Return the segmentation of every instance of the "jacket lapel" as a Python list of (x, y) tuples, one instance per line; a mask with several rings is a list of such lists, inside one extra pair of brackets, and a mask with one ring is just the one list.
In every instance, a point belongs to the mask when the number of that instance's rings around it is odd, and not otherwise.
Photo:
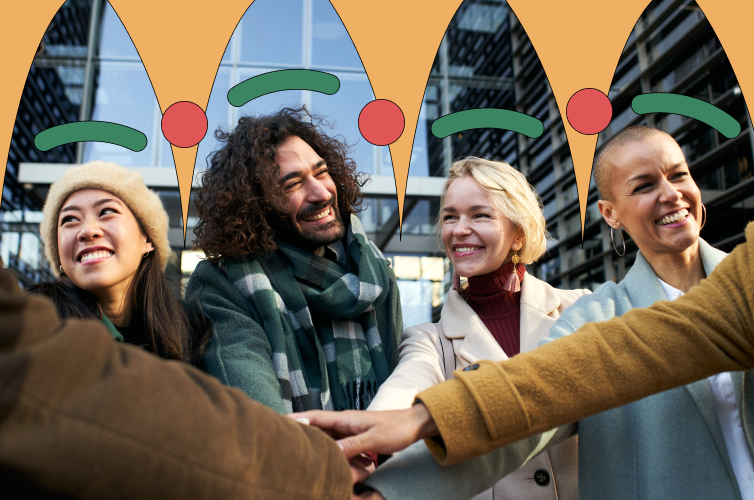
[(709, 383), (708, 379), (703, 379), (686, 386), (685, 387), (689, 392), (697, 405), (711, 432), (726, 466), (734, 481), (736, 480), (721, 425), (717, 412), (713, 395)]
[(668, 299), (659, 280), (651, 267), (640, 251), (637, 254), (635, 262), (621, 283), (625, 288), (633, 308), (640, 308), (649, 307), (655, 302)]
[(546, 336), (555, 320), (551, 313), (561, 306), (560, 296), (553, 288), (535, 277), (525, 273), (521, 289), (520, 336), (520, 352), (528, 352), (537, 347), (541, 339)]
[(734, 392), (739, 412), (743, 427), (743, 431), (749, 451), (754, 458), (754, 445), (752, 442), (752, 433), (754, 429), (754, 371), (747, 371), (745, 372), (732, 372), (731, 376), (734, 388)]
[[(735, 477), (719, 419), (716, 409), (714, 398), (707, 378), (688, 385), (685, 387), (690, 393), (695, 401), (706, 421), (729, 471), (735, 480)], [(712, 247), (700, 238), (699, 241), (699, 248), (703, 266), (706, 274), (710, 275), (718, 263), (724, 259), (727, 254)], [(734, 378), (734, 392), (739, 400), (738, 391), (735, 386), (735, 376)], [(743, 416), (740, 411), (741, 407), (739, 403), (739, 413)], [(659, 283), (658, 278), (653, 281)], [(663, 300), (667, 300), (666, 296)]]
[[(634, 264), (622, 283), (627, 291), (633, 307), (649, 307), (655, 302), (668, 299), (657, 276), (639, 250)], [(731, 474), (733, 473), (731, 464), (715, 405), (714, 399), (707, 378), (685, 386), (695, 402), (708, 425), (720, 452)], [(699, 242), (702, 261), (706, 274), (710, 274), (716, 265), (727, 255), (712, 247), (700, 238)]]
[(441, 318), (445, 335), (452, 340), (455, 353), (459, 360), (458, 367), (464, 367), (484, 358), (496, 361), (508, 360), (507, 356), (478, 316), (459, 294), (454, 290), (450, 290), (447, 301), (441, 312)]

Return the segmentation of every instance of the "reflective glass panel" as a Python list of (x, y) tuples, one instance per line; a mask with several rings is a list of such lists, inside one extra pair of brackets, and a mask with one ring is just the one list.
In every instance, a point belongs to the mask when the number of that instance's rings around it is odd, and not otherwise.
[(139, 57), (130, 36), (113, 8), (109, 2), (105, 2), (104, 8), (102, 14), (102, 23), (100, 29), (100, 38), (99, 55), (103, 57), (114, 56), (118, 56)]
[[(232, 114), (230, 105), (227, 100), (227, 94), (230, 88), (231, 68), (221, 67), (217, 75), (211, 92), (207, 110), (208, 129), (206, 135), (199, 144), (196, 162), (196, 170), (206, 169), (207, 163), (207, 156), (221, 145), (214, 137), (215, 131), (219, 128), (228, 131), (234, 128), (231, 124)], [(174, 166), (170, 145), (160, 132), (161, 150), (161, 166)]]
[[(251, 115), (268, 114), (273, 113), (283, 107), (287, 106), (292, 107), (297, 107), (302, 105), (302, 91), (298, 90), (288, 90), (270, 93), (253, 100), (239, 108), (234, 108), (234, 118), (232, 121), (233, 125), (237, 124), (238, 118), (245, 115)], [(244, 81), (255, 76), (275, 70), (268, 68), (242, 68), (238, 70), (239, 75), (236, 83)]]
[(254, 62), (298, 65), (302, 64), (303, 4), (303, 0), (255, 0), (247, 10), (241, 22), (240, 39), (240, 60), (244, 62)]
[(360, 58), (348, 33), (334, 8), (328, 0), (313, 0), (312, 49), (312, 65), (363, 68)]
[(358, 119), (361, 109), (375, 98), (370, 85), (365, 75), (358, 75), (339, 73), (335, 75), (340, 79), (340, 88), (337, 93), (330, 95), (310, 91), (311, 108), (314, 113), (320, 115), (334, 127), (332, 129), (324, 128), (325, 133), (331, 136), (342, 135), (345, 140), (351, 148), (351, 156), (356, 162), (359, 171), (374, 174), (374, 146), (361, 136), (358, 126)]
[(92, 120), (112, 122), (131, 127), (144, 133), (148, 139), (147, 147), (140, 152), (133, 152), (119, 145), (97, 142), (87, 142), (85, 148), (85, 161), (100, 160), (110, 161), (126, 166), (150, 166), (154, 164), (153, 156), (155, 125), (159, 131), (159, 107), (151, 84), (143, 65), (139, 63), (126, 63), (102, 62), (97, 75), (96, 91), (92, 116)]

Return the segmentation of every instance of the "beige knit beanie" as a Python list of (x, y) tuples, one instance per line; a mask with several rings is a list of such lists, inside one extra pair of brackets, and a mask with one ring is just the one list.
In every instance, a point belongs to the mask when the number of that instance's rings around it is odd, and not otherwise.
[(68, 197), (76, 191), (89, 188), (100, 189), (111, 193), (118, 197), (127, 205), (143, 228), (149, 241), (153, 244), (157, 260), (162, 270), (165, 270), (171, 251), (168, 239), (168, 216), (157, 193), (146, 187), (141, 174), (112, 163), (100, 161), (95, 161), (67, 169), (61, 179), (51, 185), (43, 210), (44, 217), (40, 225), (40, 235), (45, 247), (45, 255), (56, 276), (60, 276), (60, 261), (57, 240), (58, 217), (63, 204)]

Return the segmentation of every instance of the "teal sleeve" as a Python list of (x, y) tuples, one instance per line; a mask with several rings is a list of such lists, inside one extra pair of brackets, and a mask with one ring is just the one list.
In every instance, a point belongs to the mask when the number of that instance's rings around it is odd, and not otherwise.
[(201, 369), (219, 379), (225, 384), (240, 389), (252, 399), (259, 402), (281, 414), (288, 413), (283, 402), (280, 385), (276, 376), (272, 360), (272, 351), (265, 333), (259, 324), (253, 320), (247, 308), (249, 304), (224, 275), (208, 262), (201, 262), (192, 275), (187, 288), (199, 301), (205, 314), (212, 322), (212, 335), (199, 363)]

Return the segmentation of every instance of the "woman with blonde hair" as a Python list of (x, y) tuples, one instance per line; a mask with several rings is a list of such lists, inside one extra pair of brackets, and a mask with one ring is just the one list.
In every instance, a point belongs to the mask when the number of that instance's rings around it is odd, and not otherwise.
[[(400, 361), (394, 372), (381, 387), (368, 410), (390, 410), (410, 407), (417, 393), (452, 376), (454, 369), (474, 370), (481, 359), (503, 360), (536, 347), (563, 311), (588, 290), (558, 290), (526, 272), (526, 266), (539, 259), (546, 250), (546, 225), (540, 201), (523, 175), (505, 162), (469, 157), (453, 163), (443, 189), (437, 226), (439, 239), (455, 270), (453, 288), (449, 293), (438, 323), (428, 323), (405, 329), (400, 347)], [(577, 499), (577, 443), (569, 431), (560, 438), (566, 441), (534, 457), (522, 468), (504, 478), (479, 497)], [(467, 279), (462, 287), (460, 277)]]
[(168, 216), (157, 193), (147, 188), (140, 174), (112, 163), (96, 161), (67, 169), (62, 178), (51, 185), (43, 211), (45, 217), (40, 225), (40, 236), (44, 244), (46, 257), (59, 281), (34, 285), (27, 291), (49, 296), (55, 304), (61, 317), (96, 318), (102, 321), (115, 339), (140, 346), (164, 358), (195, 361), (209, 338), (210, 326), (196, 301), (189, 305), (180, 301), (169, 284), (164, 273), (171, 251), (168, 239)]

